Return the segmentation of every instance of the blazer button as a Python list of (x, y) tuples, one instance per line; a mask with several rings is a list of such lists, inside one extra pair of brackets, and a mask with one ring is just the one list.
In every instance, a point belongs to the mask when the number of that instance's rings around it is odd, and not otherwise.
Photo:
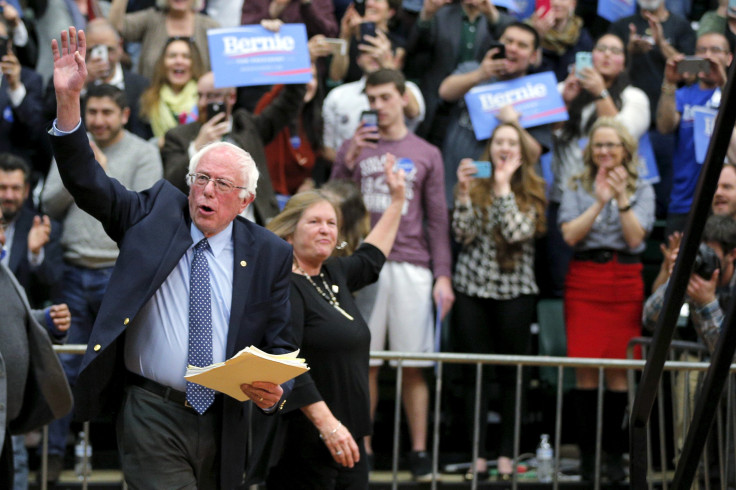
[(128, 325), (130, 320), (128, 319), (130, 318), (125, 318), (124, 323), (123, 321), (124, 325)]
[(101, 349), (101, 345), (100, 344), (96, 344), (93, 348), (94, 351), (97, 352)]
[(247, 262), (244, 260), (243, 259), (240, 263), (241, 267), (245, 267), (247, 266)]

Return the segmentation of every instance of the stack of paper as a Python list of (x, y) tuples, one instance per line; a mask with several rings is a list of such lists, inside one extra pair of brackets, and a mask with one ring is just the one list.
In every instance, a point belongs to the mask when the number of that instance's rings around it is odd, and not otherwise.
[(186, 380), (215, 390), (226, 394), (240, 401), (245, 401), (250, 398), (241, 390), (240, 385), (244, 383), (251, 384), (256, 381), (264, 381), (276, 384), (281, 384), (309, 370), (304, 358), (297, 358), (299, 350), (289, 353), (277, 355), (269, 354), (252, 345), (243, 349), (229, 360), (204, 367), (189, 366), (185, 375)]

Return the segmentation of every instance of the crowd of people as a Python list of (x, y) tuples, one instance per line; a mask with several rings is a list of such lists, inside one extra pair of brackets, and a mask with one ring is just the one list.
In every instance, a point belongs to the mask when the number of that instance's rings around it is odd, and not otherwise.
[[(610, 22), (590, 14), (584, 1), (554, 0), (525, 19), (489, 0), (355, 0), (241, 0), (75, 1), (15, 2), (1, 1), (0, 168), (0, 282), (23, 287), (0, 290), (4, 303), (13, 304), (0, 327), (0, 365), (19, 362), (27, 368), (7, 372), (14, 389), (30, 385), (31, 341), (45, 325), (49, 340), (89, 345), (85, 356), (61, 355), (61, 367), (74, 393), (74, 417), (81, 421), (114, 412), (123, 471), (130, 488), (232, 488), (261, 479), (270, 488), (365, 488), (375, 459), (372, 426), (379, 400), (380, 361), (369, 359), (369, 351), (530, 354), (537, 299), (550, 296), (564, 302), (568, 356), (622, 359), (628, 340), (656, 321), (703, 163), (696, 149), (697, 111), (718, 109), (736, 44), (736, 11), (727, 2), (638, 0), (635, 14)], [(313, 78), (307, 85), (221, 87), (211, 66), (206, 32), (217, 27), (256, 24), (277, 32), (283, 23), (305, 23)], [(735, 129), (703, 240), (719, 261), (709, 276), (693, 275), (687, 290), (691, 316), (688, 338), (714, 348), (731, 288), (736, 244), (736, 133)], [(251, 422), (244, 404), (184, 381), (186, 366), (221, 362), (250, 344), (279, 355), (300, 348), (312, 371), (281, 386), (259, 381), (241, 388), (258, 408)], [(499, 108), (490, 138), (478, 140), (465, 96), (475, 88), (552, 71), (568, 119), (535, 126), (512, 103)], [(482, 389), (479, 456), (465, 477), (487, 478), (492, 457), (502, 480), (513, 475), (516, 376), (511, 368), (497, 368), (486, 375), (500, 386), (498, 448), (486, 444), (489, 389)], [(417, 481), (433, 477), (428, 441), (429, 392), (424, 361), (403, 362), (402, 397), (410, 438), (409, 468)], [(603, 438), (608, 480), (622, 482), (627, 382), (624, 371), (607, 370)], [(575, 394), (584, 479), (593, 476), (597, 370), (577, 369)], [(5, 489), (25, 451), (20, 433), (49, 419), (20, 420), (27, 406), (0, 404), (8, 429), (1, 440), (0, 486)], [(49, 429), (49, 482), (59, 478), (69, 438), (68, 392), (44, 393), (55, 419)], [(662, 268), (653, 285), (643, 283), (641, 255), (657, 218), (667, 223)], [(475, 372), (463, 373), (465, 421), (473, 421)], [(245, 459), (248, 422), (255, 427), (256, 457)], [(443, 321), (449, 335), (437, 345), (435, 326)], [(692, 55), (702, 59), (696, 71), (681, 69)], [(15, 471), (18, 488), (24, 488), (23, 471)]]

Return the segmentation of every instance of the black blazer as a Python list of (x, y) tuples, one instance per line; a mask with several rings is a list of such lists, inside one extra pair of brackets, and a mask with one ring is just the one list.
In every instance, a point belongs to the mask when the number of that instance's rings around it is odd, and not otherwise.
[(44, 121), (42, 109), (43, 85), (42, 77), (31, 69), (21, 66), (21, 82), (26, 90), (26, 95), (19, 106), (13, 107), (10, 101), (7, 83), (0, 84), (0, 152), (9, 152), (22, 157), (34, 168), (38, 168), (48, 164), (44, 161), (46, 153), (41, 150)]
[[(192, 243), (187, 196), (164, 179), (142, 193), (130, 191), (108, 176), (95, 161), (84, 128), (82, 124), (76, 131), (68, 135), (50, 138), (64, 185), (74, 197), (77, 205), (100, 221), (110, 237), (118, 243), (120, 252), (92, 331), (74, 391), (77, 420), (89, 420), (106, 408), (119, 407), (123, 389), (125, 329), (129, 322), (159, 288)], [(264, 228), (238, 217), (233, 228), (234, 262), (233, 295), (226, 351), (227, 359), (250, 344), (272, 353), (284, 353), (296, 349), (291, 332), (289, 293), (292, 262), (291, 246)], [(246, 461), (249, 404), (225, 396), (221, 414), (221, 487), (229, 489), (241, 485)], [(293, 382), (283, 385), (286, 397), (290, 391)]]
[(24, 206), (21, 210), (15, 223), (15, 228), (10, 257), (9, 268), (27, 292), (31, 307), (40, 308), (46, 300), (58, 298), (58, 287), (62, 277), (64, 267), (60, 242), (61, 232), (61, 224), (52, 220), (51, 225), (51, 233), (49, 241), (44, 247), (44, 260), (37, 268), (33, 268), (28, 261), (28, 234), (32, 226), (36, 213)]

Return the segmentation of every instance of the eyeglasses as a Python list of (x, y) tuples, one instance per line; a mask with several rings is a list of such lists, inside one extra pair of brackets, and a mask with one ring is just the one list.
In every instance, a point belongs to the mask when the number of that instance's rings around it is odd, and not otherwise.
[(604, 54), (609, 51), (612, 55), (620, 55), (624, 53), (624, 50), (621, 48), (613, 46), (601, 45), (596, 45), (593, 50)]
[(604, 143), (594, 143), (592, 144), (592, 148), (596, 151), (601, 151), (605, 149), (606, 150), (611, 151), (615, 149), (616, 148), (623, 146), (623, 144), (621, 143), (608, 142)]
[(233, 183), (225, 179), (219, 178), (214, 178), (202, 173), (191, 173), (187, 175), (187, 181), (190, 186), (195, 185), (199, 187), (205, 187), (211, 181), (213, 182), (217, 191), (222, 194), (226, 194), (231, 192), (235, 189), (247, 190), (247, 188), (234, 185)]
[(722, 54), (727, 52), (727, 50), (719, 46), (703, 46), (695, 48), (695, 54), (702, 55), (706, 54), (710, 52), (717, 55)]

